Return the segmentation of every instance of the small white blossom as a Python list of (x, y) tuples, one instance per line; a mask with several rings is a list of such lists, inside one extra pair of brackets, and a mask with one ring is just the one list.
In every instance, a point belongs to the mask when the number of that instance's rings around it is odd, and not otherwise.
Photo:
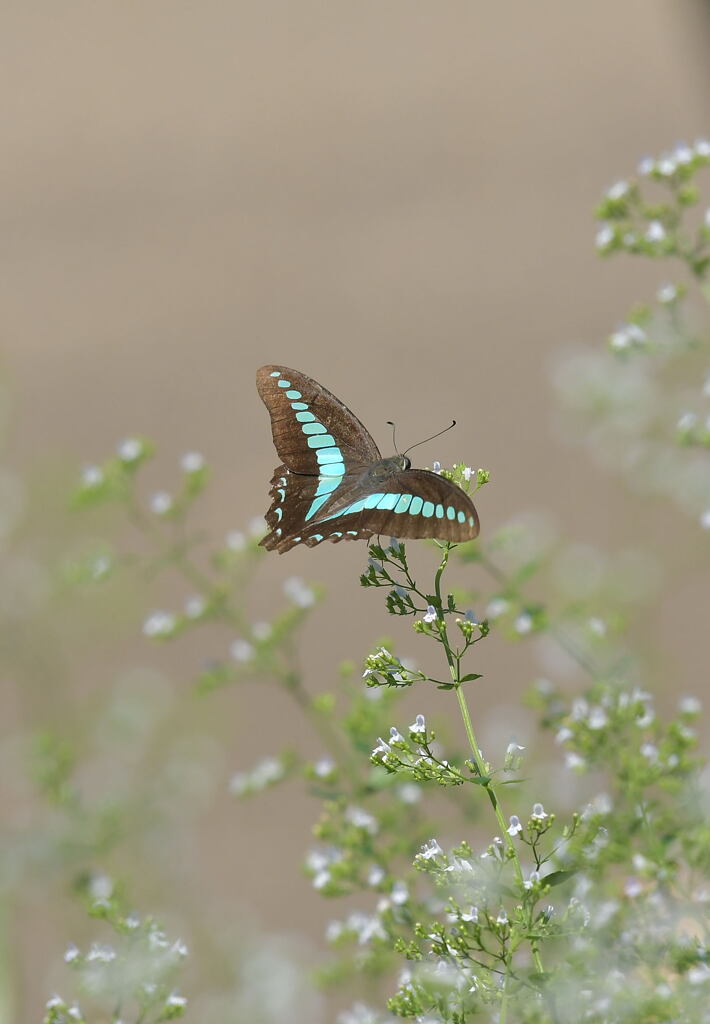
[(367, 883), (372, 887), (378, 886), (385, 879), (385, 870), (379, 865), (373, 865), (369, 870), (367, 876)]
[(533, 805), (531, 816), (531, 819), (540, 821), (548, 818), (548, 814), (545, 812), (543, 804), (538, 802)]
[(72, 942), (67, 948), (64, 954), (64, 961), (68, 963), (72, 962), (80, 955), (80, 951), (78, 947)]
[(167, 492), (161, 491), (153, 494), (149, 501), (150, 509), (155, 515), (162, 516), (170, 512), (173, 507), (173, 497)]
[(90, 465), (83, 468), (81, 479), (83, 486), (88, 489), (96, 488), (104, 482), (104, 475), (103, 470), (98, 466), (94, 465)]
[(198, 452), (192, 451), (186, 453), (182, 456), (180, 464), (183, 471), (188, 474), (193, 474), (198, 472), (204, 468), (205, 462), (204, 457)]
[(606, 249), (614, 241), (615, 233), (611, 225), (604, 222), (597, 232), (595, 239), (595, 244), (597, 249), (602, 250)]
[(584, 758), (574, 752), (570, 752), (566, 754), (565, 761), (566, 767), (573, 770), (582, 769), (586, 766), (586, 762)]
[(624, 197), (629, 192), (629, 185), (627, 181), (622, 180), (617, 182), (606, 191), (607, 198), (615, 201)]
[(658, 163), (657, 166), (660, 173), (664, 176), (668, 177), (673, 175), (677, 169), (676, 161), (671, 156), (664, 155)]
[(472, 467), (466, 466), (463, 470), (463, 477), (466, 482), (470, 482), (471, 479), (475, 472)]
[(46, 1006), (47, 1009), (55, 1009), (64, 1008), (66, 1005), (65, 1001), (59, 995), (55, 994), (47, 1001)]
[(381, 758), (385, 758), (391, 751), (391, 746), (380, 737), (378, 737), (378, 742), (372, 752), (372, 757)]
[(263, 621), (258, 621), (252, 627), (252, 634), (257, 641), (264, 641), (271, 635), (273, 628), (269, 622)]
[(487, 607), (486, 612), (487, 617), (491, 619), (495, 619), (507, 612), (510, 606), (508, 600), (499, 596), (490, 601)]
[(637, 898), (643, 892), (643, 887), (640, 881), (635, 878), (627, 878), (624, 885), (624, 891), (626, 896), (632, 899)]
[(143, 442), (137, 438), (128, 438), (119, 443), (117, 450), (119, 457), (123, 462), (128, 463), (134, 462), (142, 456), (145, 450)]
[(177, 625), (177, 620), (174, 614), (164, 611), (155, 611), (144, 621), (143, 628), (143, 633), (147, 636), (163, 637), (171, 635)]
[(619, 329), (611, 334), (609, 341), (611, 347), (616, 351), (623, 351), (629, 348), (631, 344), (631, 340), (626, 330), (624, 329)]
[(650, 743), (644, 743), (640, 748), (641, 755), (646, 758), (649, 762), (654, 763), (658, 760), (659, 752), (657, 747), (654, 744)]
[(655, 160), (647, 155), (640, 161), (637, 168), (638, 172), (641, 176), (646, 176), (652, 173), (655, 167)]
[(345, 812), (344, 817), (347, 822), (355, 827), (368, 832), (373, 835), (378, 833), (379, 825), (376, 818), (362, 808), (353, 805), (348, 807)]
[(263, 535), (266, 529), (266, 524), (264, 518), (261, 516), (255, 516), (249, 522), (248, 527), (250, 535), (255, 538), (260, 537)]
[(658, 219), (650, 222), (646, 231), (645, 236), (646, 240), (650, 242), (663, 242), (666, 238), (666, 231), (662, 223)]
[(679, 165), (690, 163), (693, 159), (694, 155), (693, 149), (683, 142), (676, 145), (673, 156)]
[(710, 141), (704, 138), (698, 138), (695, 142), (693, 147), (697, 156), (708, 158), (710, 157)]
[(426, 728), (425, 717), (421, 714), (417, 714), (415, 721), (409, 728), (409, 733), (417, 735), (426, 735)]
[(506, 749), (506, 754), (510, 756), (519, 754), (523, 752), (526, 748), (525, 746), (521, 745), (514, 741), (511, 741), (508, 745)]
[(312, 606), (315, 601), (315, 593), (298, 577), (288, 577), (283, 585), (283, 589), (286, 596), (295, 604), (299, 607), (304, 608)]
[(523, 828), (519, 818), (517, 815), (512, 815), (510, 818), (510, 824), (507, 830), (508, 834), (513, 837), (519, 834), (523, 831)]
[(173, 992), (166, 998), (166, 1007), (171, 1008), (184, 1008), (187, 1004), (187, 999), (175, 992)]
[(532, 889), (540, 880), (540, 876), (538, 870), (532, 870), (527, 880), (524, 881), (524, 888), (528, 890)]
[(678, 290), (675, 285), (668, 283), (660, 287), (657, 293), (656, 297), (659, 303), (664, 304), (670, 304), (678, 299)]
[(466, 922), (477, 923), (478, 919), (478, 912), (477, 907), (471, 905), (468, 913), (461, 913), (461, 920)]
[(533, 627), (533, 617), (528, 613), (523, 611), (516, 619), (514, 625), (515, 629), (519, 634), (524, 635), (530, 633)]
[(87, 962), (95, 962), (105, 964), (111, 963), (116, 958), (116, 954), (112, 947), (106, 945), (102, 945), (98, 943), (93, 943), (86, 955)]
[(440, 474), (441, 472), (441, 464), (440, 462), (435, 460), (432, 464), (432, 471), (435, 473)]
[(436, 839), (431, 839), (421, 847), (420, 853), (417, 856), (422, 859), (427, 860), (443, 855), (443, 851)]
[(254, 648), (249, 642), (240, 638), (234, 641), (229, 648), (231, 657), (238, 663), (246, 663), (254, 656)]
[(246, 545), (246, 539), (244, 535), (241, 531), (230, 531), (226, 537), (226, 545), (228, 549), (236, 553), (243, 551)]
[(423, 621), (427, 623), (433, 623), (437, 618), (437, 614), (436, 610), (433, 605), (428, 605), (425, 613), (423, 616)]
[(135, 914), (129, 914), (125, 919), (124, 924), (129, 930), (133, 930), (137, 929), (140, 925), (140, 918)]
[(696, 715), (700, 713), (702, 709), (702, 703), (696, 696), (685, 696), (679, 700), (679, 709), (683, 714)]
[(186, 599), (184, 607), (186, 617), (196, 619), (200, 617), (205, 612), (207, 605), (206, 599), (201, 595), (193, 595)]
[(411, 805), (418, 803), (421, 799), (422, 793), (420, 787), (414, 783), (404, 783), (399, 787), (397, 791), (399, 798), (404, 804)]
[(335, 764), (333, 760), (329, 758), (322, 758), (315, 762), (313, 769), (315, 774), (318, 778), (327, 779), (333, 776), (335, 772)]
[(499, 925), (506, 925), (508, 922), (507, 914), (503, 908), (501, 908), (495, 922)]
[(394, 905), (400, 906), (406, 903), (409, 899), (409, 891), (405, 883), (401, 881), (397, 881), (392, 885), (391, 896), (391, 900)]
[(555, 741), (559, 744), (566, 742), (574, 736), (573, 732), (569, 727), (564, 726), (559, 729), (555, 737)]
[(588, 727), (593, 730), (602, 730), (608, 723), (608, 717), (604, 709), (598, 706), (595, 706), (590, 709), (589, 715), (587, 721)]
[(390, 736), (389, 743), (404, 743), (404, 738), (399, 732), (395, 725), (390, 728)]
[(81, 1020), (83, 1015), (81, 1010), (79, 1006), (75, 1003), (67, 1010), (67, 1016), (75, 1020)]
[(705, 963), (697, 963), (687, 971), (686, 977), (689, 983), (694, 986), (710, 981), (710, 966)]

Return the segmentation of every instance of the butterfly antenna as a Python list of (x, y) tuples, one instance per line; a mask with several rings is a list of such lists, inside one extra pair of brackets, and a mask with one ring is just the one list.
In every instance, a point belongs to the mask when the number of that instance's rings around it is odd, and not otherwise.
[(393, 427), (393, 446), (398, 455), (399, 453), (396, 444), (396, 424), (392, 421), (387, 421), (387, 423)]
[(455, 418), (449, 426), (429, 437), (411, 446), (402, 454), (406, 456), (408, 452), (421, 445), (438, 437), (452, 429), (456, 424)]

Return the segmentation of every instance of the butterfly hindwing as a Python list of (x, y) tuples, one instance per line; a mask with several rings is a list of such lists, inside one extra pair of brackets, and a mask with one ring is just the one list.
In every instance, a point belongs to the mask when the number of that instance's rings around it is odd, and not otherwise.
[(371, 480), (366, 492), (331, 510), (325, 512), (316, 525), (327, 540), (333, 529), (355, 539), (361, 536), (377, 534), (405, 539), (435, 538), (456, 543), (474, 539), (479, 533), (479, 520), (472, 502), (463, 490), (442, 476), (426, 470), (407, 469), (383, 477), (373, 488)]

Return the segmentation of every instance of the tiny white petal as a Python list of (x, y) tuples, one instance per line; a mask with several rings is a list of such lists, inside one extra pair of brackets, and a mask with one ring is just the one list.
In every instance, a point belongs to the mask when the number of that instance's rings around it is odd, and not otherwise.
[(191, 451), (184, 454), (181, 459), (181, 467), (184, 472), (190, 474), (198, 472), (204, 467), (205, 463), (204, 457), (198, 452)]
[(151, 510), (154, 514), (161, 516), (166, 514), (173, 508), (173, 499), (171, 495), (165, 491), (161, 491), (152, 495), (149, 502)]
[(118, 454), (120, 459), (125, 462), (130, 463), (136, 461), (144, 452), (144, 446), (142, 441), (137, 438), (127, 438), (118, 445)]
[(666, 232), (664, 227), (660, 221), (655, 220), (650, 222), (646, 231), (645, 236), (646, 240), (650, 242), (660, 242), (665, 240), (666, 236)]
[(608, 224), (603, 224), (598, 231), (595, 238), (595, 244), (598, 249), (605, 249), (614, 241), (615, 235), (614, 229)]
[(233, 659), (239, 663), (246, 663), (251, 659), (254, 653), (254, 649), (250, 643), (242, 639), (237, 639), (230, 645), (230, 654)]

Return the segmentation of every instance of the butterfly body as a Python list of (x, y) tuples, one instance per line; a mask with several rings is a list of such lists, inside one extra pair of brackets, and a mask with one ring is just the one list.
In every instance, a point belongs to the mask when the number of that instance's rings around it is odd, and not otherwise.
[(283, 552), (301, 542), (312, 547), (326, 540), (366, 539), (376, 534), (406, 538), (436, 538), (454, 541), (472, 540), (479, 532), (477, 512), (465, 491), (431, 471), (412, 469), (410, 460), (404, 454), (383, 458), (366, 428), (343, 403), (307, 375), (282, 366), (266, 365), (257, 371), (257, 389), (271, 416), (273, 441), (283, 463), (276, 468), (271, 484), (272, 503), (265, 518), (270, 532), (261, 542), (267, 549)]

